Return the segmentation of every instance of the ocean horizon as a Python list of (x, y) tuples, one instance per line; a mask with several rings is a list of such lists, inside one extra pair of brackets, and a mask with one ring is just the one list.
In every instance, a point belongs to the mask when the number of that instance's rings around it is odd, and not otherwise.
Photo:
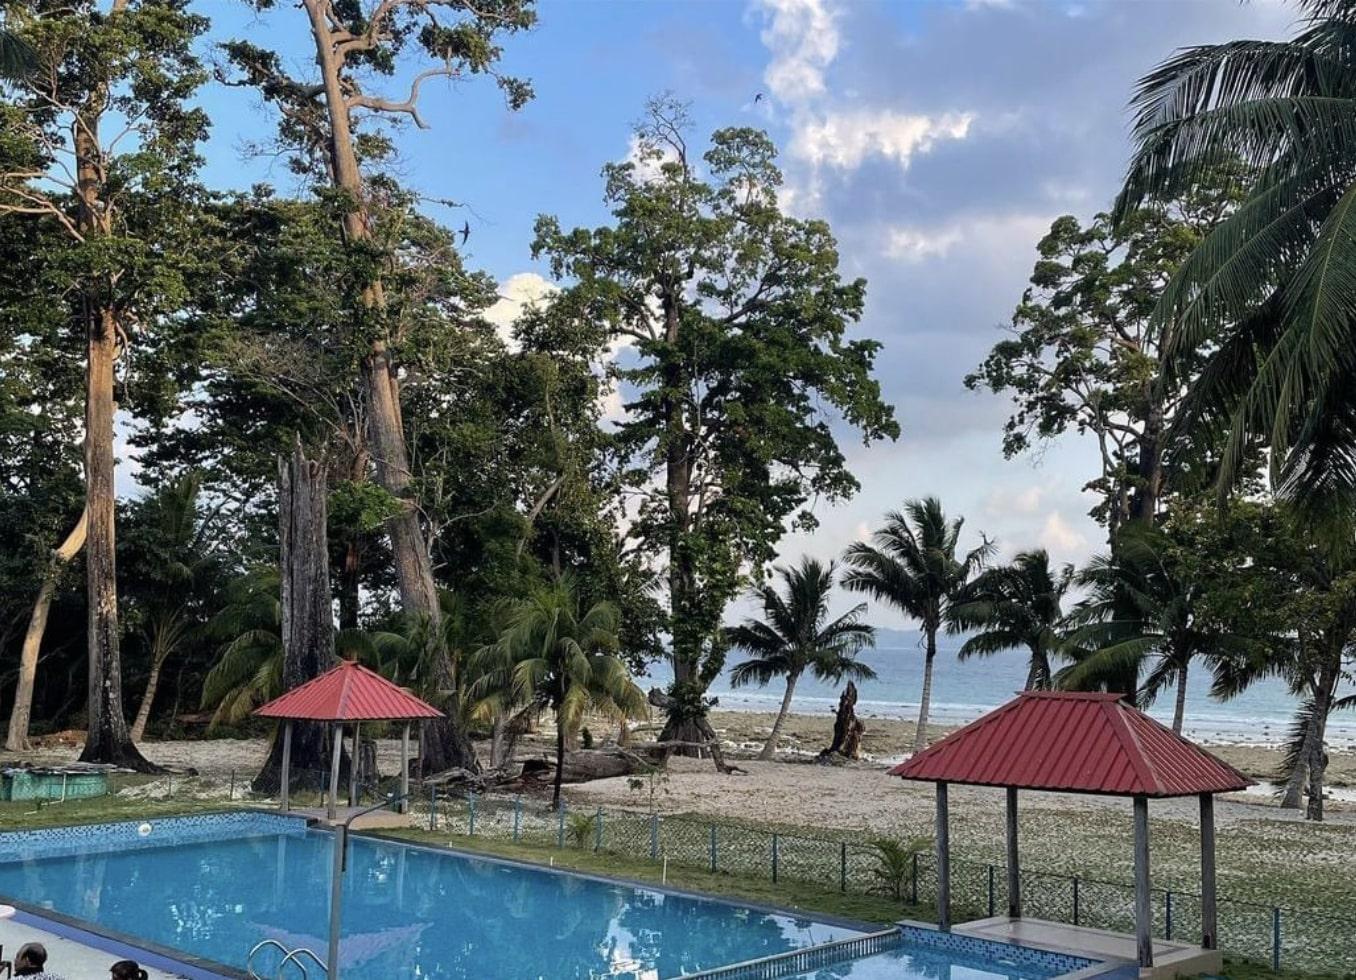
[[(1276, 679), (1261, 680), (1237, 697), (1223, 702), (1210, 697), (1211, 677), (1203, 665), (1189, 676), (1184, 735), (1203, 744), (1279, 745), (1285, 741), (1299, 701)], [(962, 725), (1009, 700), (1021, 689), (1027, 676), (1025, 651), (1014, 650), (989, 657), (961, 661), (957, 655), (964, 637), (944, 636), (938, 638), (938, 654), (935, 662), (930, 723), (942, 725)], [(875, 669), (877, 678), (859, 683), (858, 715), (868, 722), (872, 718), (916, 720), (923, 669), (923, 648), (917, 631), (879, 629), (877, 646), (860, 654), (860, 660)], [(777, 712), (785, 690), (780, 678), (763, 687), (733, 688), (729, 678), (730, 668), (742, 658), (732, 652), (720, 677), (713, 683), (709, 693), (718, 699), (717, 711)], [(833, 714), (842, 686), (821, 683), (808, 675), (800, 680), (791, 706), (794, 713), (813, 715)], [(1356, 711), (1335, 712), (1327, 726), (1328, 747), (1347, 750), (1356, 748)], [(1149, 714), (1164, 723), (1171, 724), (1176, 691), (1169, 689), (1150, 707)], [(672, 678), (670, 665), (664, 661), (651, 666), (641, 685), (665, 686)], [(1356, 693), (1356, 685), (1346, 682), (1339, 694)]]

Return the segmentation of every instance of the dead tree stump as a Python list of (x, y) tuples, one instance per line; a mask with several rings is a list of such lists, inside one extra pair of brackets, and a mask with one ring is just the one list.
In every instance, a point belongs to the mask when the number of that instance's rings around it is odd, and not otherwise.
[(835, 720), (831, 745), (820, 752), (818, 757), (819, 761), (829, 761), (833, 756), (855, 760), (860, 758), (862, 736), (864, 732), (864, 723), (855, 715), (855, 708), (858, 698), (858, 693), (854, 682), (849, 681), (840, 696)]

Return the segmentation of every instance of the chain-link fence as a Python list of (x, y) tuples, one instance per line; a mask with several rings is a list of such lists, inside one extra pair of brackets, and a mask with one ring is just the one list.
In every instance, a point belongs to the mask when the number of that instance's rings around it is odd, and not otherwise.
[[(532, 797), (449, 796), (431, 787), (413, 802), (418, 825), (454, 836), (478, 836), (559, 848), (574, 848), (742, 877), (803, 882), (848, 893), (897, 895), (910, 906), (935, 906), (936, 868), (932, 850), (904, 851), (879, 847), (877, 843), (769, 831), (740, 825), (644, 812), (562, 807), (554, 812)], [(1340, 914), (1225, 899), (1218, 901), (1219, 942), (1225, 951), (1279, 967), (1339, 973), (1356, 969), (1356, 918)], [(1124, 932), (1134, 930), (1134, 884), (1024, 869), (1021, 876), (1022, 911), (1029, 917)], [(1007, 910), (1006, 866), (954, 859), (951, 863), (952, 908), (957, 920), (993, 915)], [(1151, 894), (1156, 936), (1192, 942), (1200, 935), (1200, 895), (1188, 891), (1155, 889)]]

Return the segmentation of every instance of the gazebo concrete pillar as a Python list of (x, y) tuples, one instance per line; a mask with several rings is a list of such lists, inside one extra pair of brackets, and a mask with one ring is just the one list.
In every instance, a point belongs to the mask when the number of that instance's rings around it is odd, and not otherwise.
[(360, 765), (360, 722), (354, 721), (351, 744), (349, 803), (350, 808), (358, 804), (358, 781)]
[(409, 753), (411, 725), (407, 720), (402, 727), (401, 752), (401, 763), (399, 788), (400, 798), (398, 809), (400, 813), (407, 813), (409, 809)]
[(1134, 821), (1135, 924), (1139, 967), (1144, 968), (1153, 966), (1153, 954), (1148, 811), (1148, 797), (1137, 794), (1133, 799)]
[(949, 931), (951, 926), (949, 855), (949, 835), (948, 786), (946, 782), (938, 781), (936, 787), (936, 862), (938, 926), (943, 931)]
[(1215, 858), (1216, 853), (1213, 793), (1202, 793), (1199, 798), (1200, 805), (1201, 865), (1201, 902), (1202, 948), (1211, 950), (1218, 949), (1217, 907)]
[(283, 733), (283, 742), (281, 768), (281, 810), (286, 813), (289, 809), (290, 795), (290, 770), (293, 723), (293, 719), (288, 719), (284, 722)]
[(1016, 787), (1006, 787), (1006, 827), (1008, 918), (1019, 920), (1022, 916), (1022, 903), (1018, 838), (1018, 791)]
[(335, 821), (337, 814), (337, 795), (339, 784), (340, 766), (343, 736), (341, 723), (337, 723), (330, 726), (332, 741), (332, 752), (330, 780), (327, 809), (327, 816), (330, 821)]

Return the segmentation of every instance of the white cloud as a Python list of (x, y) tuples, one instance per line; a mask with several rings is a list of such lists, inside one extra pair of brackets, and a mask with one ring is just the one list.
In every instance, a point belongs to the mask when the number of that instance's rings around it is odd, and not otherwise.
[(902, 169), (908, 168), (915, 154), (928, 153), (939, 141), (965, 139), (974, 118), (973, 113), (948, 113), (938, 116), (902, 113), (889, 110), (853, 110), (830, 113), (817, 120), (808, 120), (799, 125), (791, 145), (792, 154), (816, 166), (830, 166), (840, 170), (855, 170), (868, 158), (879, 157), (893, 161)]
[(764, 11), (766, 26), (759, 36), (773, 56), (764, 73), (764, 80), (772, 96), (784, 103), (798, 104), (823, 95), (825, 91), (824, 71), (837, 57), (841, 39), (836, 25), (837, 13), (823, 0), (759, 0), (758, 6)]
[(996, 490), (986, 499), (984, 508), (986, 515), (991, 517), (1013, 515), (1034, 515), (1039, 511), (1041, 503), (1046, 493), (1045, 488), (1039, 485), (1033, 485), (1022, 488), (1003, 488)]
[(962, 241), (963, 233), (959, 228), (952, 227), (933, 232), (902, 227), (889, 229), (885, 253), (887, 257), (911, 263), (921, 262), (931, 258), (944, 257), (954, 245)]
[(1038, 537), (1041, 545), (1054, 557), (1065, 560), (1072, 559), (1083, 559), (1088, 554), (1089, 544), (1087, 537), (1069, 524), (1057, 510), (1048, 514)]
[(487, 321), (494, 325), (499, 336), (510, 346), (514, 346), (512, 335), (512, 324), (525, 309), (538, 303), (558, 291), (557, 287), (536, 272), (523, 272), (512, 275), (499, 284), (498, 292), (500, 298), (486, 310), (484, 316)]

